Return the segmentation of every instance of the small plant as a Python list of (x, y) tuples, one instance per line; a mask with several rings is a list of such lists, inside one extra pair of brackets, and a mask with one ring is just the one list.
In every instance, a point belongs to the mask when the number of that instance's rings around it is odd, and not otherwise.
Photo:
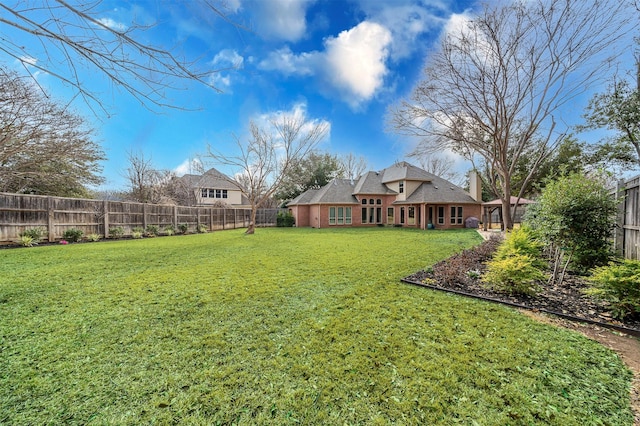
[(132, 231), (131, 235), (133, 239), (142, 239), (144, 233), (141, 231), (132, 230)]
[(68, 243), (68, 241), (67, 241), (63, 239), (64, 240), (60, 240), (59, 243), (59, 244), (63, 245), (67, 245)]
[(487, 270), (481, 280), (486, 283), (492, 288), (512, 294), (534, 295), (540, 291), (539, 282), (546, 279), (546, 275), (535, 265), (536, 260), (529, 255), (517, 254), (501, 259), (494, 259), (487, 264)]
[(83, 235), (83, 231), (76, 228), (72, 228), (65, 230), (63, 234), (63, 239), (69, 242), (77, 242), (81, 240)]
[(178, 225), (178, 229), (181, 234), (187, 234), (188, 230), (189, 227), (187, 223), (182, 223)]
[(46, 233), (45, 229), (38, 227), (36, 228), (31, 228), (27, 229), (21, 233), (20, 232), (20, 237), (26, 236), (31, 238), (33, 244), (36, 244), (42, 240)]
[(608, 302), (612, 316), (619, 319), (636, 314), (640, 314), (640, 261), (634, 260), (624, 260), (620, 262), (613, 262), (606, 266), (602, 266), (594, 269), (591, 276), (587, 279), (590, 283), (590, 288), (586, 290), (586, 293)]
[(136, 227), (131, 228), (132, 232), (136, 232), (139, 233), (144, 234), (144, 228), (140, 226), (136, 226)]
[(164, 232), (167, 236), (171, 236), (175, 234), (175, 229), (173, 225), (169, 225), (164, 227)]
[(21, 235), (20, 238), (19, 242), (21, 246), (26, 247), (32, 247), (37, 244), (37, 241), (32, 237), (28, 235)]
[(91, 242), (95, 242), (99, 241), (102, 237), (101, 235), (94, 233), (87, 235), (86, 239)]
[(155, 237), (159, 235), (159, 227), (156, 225), (147, 225), (146, 229), (145, 230), (145, 235), (148, 237)]
[(197, 232), (200, 233), (204, 233), (208, 232), (208, 227), (204, 224), (199, 224), (197, 228)]
[(119, 227), (121, 226), (117, 227), (114, 227), (109, 229), (109, 236), (114, 239), (118, 239), (123, 237), (124, 233), (124, 231), (123, 227)]

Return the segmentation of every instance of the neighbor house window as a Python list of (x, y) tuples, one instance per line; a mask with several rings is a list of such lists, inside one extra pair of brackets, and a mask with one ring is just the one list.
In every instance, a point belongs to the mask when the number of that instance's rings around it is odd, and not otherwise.
[(442, 206), (438, 206), (437, 209), (437, 223), (441, 225), (443, 225), (445, 222), (445, 208)]
[(408, 218), (407, 223), (410, 225), (415, 225), (415, 207), (411, 206), (412, 207), (408, 207)]
[(394, 222), (394, 208), (392, 207), (388, 207), (387, 210), (387, 224), (393, 224)]
[(404, 193), (404, 181), (400, 181), (399, 184), (399, 193)]
[(352, 207), (329, 207), (329, 225), (341, 225), (345, 224), (350, 225), (352, 222), (351, 216), (352, 216)]
[(201, 190), (201, 196), (204, 198), (208, 197), (208, 189), (204, 188), (202, 189)]
[(451, 209), (451, 216), (450, 220), (451, 224), (462, 224), (463, 222), (463, 207), (461, 206), (452, 206)]

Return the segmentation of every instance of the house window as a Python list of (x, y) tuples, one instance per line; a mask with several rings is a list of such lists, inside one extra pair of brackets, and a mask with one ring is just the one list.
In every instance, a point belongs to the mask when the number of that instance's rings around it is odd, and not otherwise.
[(437, 209), (438, 213), (437, 214), (437, 222), (439, 225), (443, 225), (445, 222), (445, 208), (442, 206), (438, 206)]
[(408, 219), (407, 221), (408, 225), (415, 225), (415, 207), (411, 206), (412, 207), (408, 207)]
[(222, 190), (222, 198), (226, 199), (227, 197), (228, 199), (228, 194), (227, 190)]
[(373, 205), (374, 203), (374, 199), (370, 199), (369, 201), (370, 202), (368, 203)]
[(366, 224), (367, 222), (367, 208), (365, 207), (362, 208), (361, 223)]
[(451, 215), (450, 220), (451, 224), (462, 224), (463, 222), (463, 207), (461, 206), (452, 206), (451, 209)]
[(400, 181), (399, 184), (399, 193), (404, 193), (404, 181)]
[(208, 189), (204, 188), (202, 189), (201, 190), (201, 196), (204, 198), (208, 197)]
[(376, 204), (380, 205), (382, 204), (382, 200), (381, 199), (377, 199), (376, 202)]
[(369, 219), (368, 223), (375, 223), (374, 220), (375, 208), (371, 207), (372, 208), (369, 208)]
[(388, 207), (387, 210), (387, 224), (393, 224), (394, 222), (394, 208), (392, 207)]
[(362, 204), (365, 205), (367, 204), (367, 199), (362, 199)]
[(402, 207), (400, 209), (400, 224), (404, 224), (405, 222), (405, 209), (406, 208)]
[(345, 225), (343, 224), (350, 225), (352, 222), (352, 207), (329, 207), (329, 225)]
[(376, 208), (376, 223), (382, 223), (382, 209), (383, 208), (380, 207)]
[(215, 198), (222, 198), (222, 191), (218, 189), (216, 190), (215, 191)]

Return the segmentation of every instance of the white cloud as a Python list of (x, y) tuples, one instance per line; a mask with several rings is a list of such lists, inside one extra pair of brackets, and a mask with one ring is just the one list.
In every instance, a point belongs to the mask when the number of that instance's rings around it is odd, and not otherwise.
[(185, 159), (180, 165), (173, 169), (173, 172), (178, 176), (182, 176), (186, 174), (198, 174), (203, 169), (203, 165), (199, 159)]
[(390, 31), (381, 25), (375, 23), (364, 21), (348, 31), (344, 31), (336, 38), (325, 41), (327, 64), (327, 76), (337, 89), (343, 89), (347, 91), (345, 99), (352, 107), (356, 107), (362, 102), (370, 99), (382, 85), (384, 77), (388, 71), (385, 63), (388, 56), (388, 47), (392, 40)]
[(245, 59), (234, 50), (229, 49), (225, 49), (216, 54), (212, 61), (212, 65), (219, 71), (211, 74), (210, 79), (211, 84), (221, 89), (229, 89), (232, 83), (231, 75), (228, 71), (236, 70), (242, 68)]
[(269, 1), (259, 0), (249, 6), (254, 10), (254, 16), (258, 18), (257, 29), (260, 34), (268, 38), (286, 41), (296, 41), (301, 39), (305, 34), (307, 29), (306, 14), (306, 8), (316, 0), (271, 0)]
[(388, 57), (388, 47), (392, 40), (390, 31), (384, 27), (376, 23), (365, 21), (350, 29), (342, 32), (336, 37), (326, 38), (325, 43), (325, 50), (296, 54), (288, 47), (269, 53), (265, 59), (258, 64), (259, 68), (266, 70), (276, 70), (286, 75), (309, 76), (315, 75), (321, 77), (333, 91), (353, 108), (357, 108), (364, 102), (370, 100), (381, 87), (384, 81), (384, 77), (387, 73), (386, 61)]
[(115, 31), (122, 32), (126, 31), (128, 27), (124, 24), (116, 21), (110, 18), (101, 18), (96, 20), (98, 21), (98, 22), (107, 27)]
[(330, 134), (331, 124), (330, 122), (323, 119), (318, 119), (309, 117), (307, 111), (307, 106), (306, 102), (299, 102), (294, 104), (290, 110), (281, 110), (273, 111), (256, 115), (251, 119), (261, 128), (267, 130), (272, 128), (271, 122), (281, 122), (283, 118), (289, 118), (293, 119), (297, 122), (303, 122), (302, 133), (309, 131), (313, 126), (320, 125), (326, 125), (328, 129), (326, 138), (328, 139)]
[(286, 75), (294, 75), (305, 76), (315, 74), (315, 70), (318, 66), (320, 61), (322, 60), (320, 52), (303, 53), (299, 55), (294, 54), (288, 46), (267, 54), (266, 58), (259, 63), (259, 68), (270, 71), (278, 71)]

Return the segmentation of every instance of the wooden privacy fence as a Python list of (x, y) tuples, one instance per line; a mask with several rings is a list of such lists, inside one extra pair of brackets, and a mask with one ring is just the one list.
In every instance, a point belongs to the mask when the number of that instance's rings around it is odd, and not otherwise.
[(618, 224), (615, 235), (614, 240), (616, 251), (628, 259), (633, 259), (640, 260), (640, 175), (629, 180), (618, 182), (616, 194), (620, 198), (618, 217)]
[[(97, 234), (108, 237), (110, 228), (122, 227), (126, 235), (130, 235), (133, 228), (154, 225), (162, 229), (170, 225), (176, 227), (180, 224), (187, 224), (191, 233), (203, 224), (210, 230), (234, 229), (247, 227), (250, 222), (250, 209), (232, 208), (197, 207), (149, 204), (130, 202), (81, 199), (20, 194), (0, 193), (0, 242), (9, 242), (18, 240), (21, 232), (35, 227), (44, 229), (50, 242), (60, 239), (66, 229), (74, 228), (82, 230), (84, 235)], [(256, 226), (275, 226), (278, 209), (259, 210), (256, 220)]]

